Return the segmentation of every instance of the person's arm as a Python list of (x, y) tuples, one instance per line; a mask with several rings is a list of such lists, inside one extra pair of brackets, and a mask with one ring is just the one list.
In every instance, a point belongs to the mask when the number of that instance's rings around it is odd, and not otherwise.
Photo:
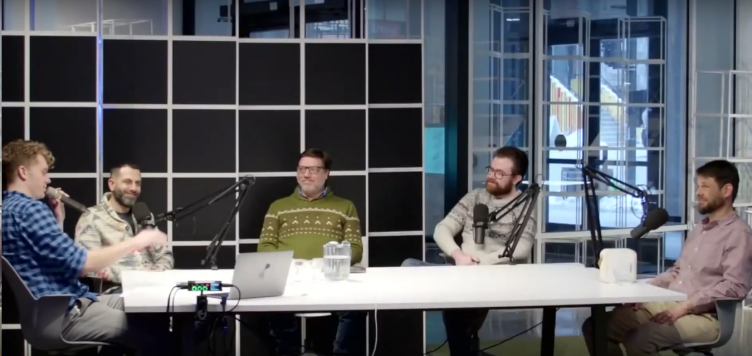
[[(527, 261), (531, 254), (534, 243), (536, 230), (536, 220), (534, 214), (529, 218), (515, 249), (512, 257), (517, 261), (522, 260)], [(490, 265), (508, 261), (508, 258), (501, 258), (500, 256), (507, 248), (503, 247), (496, 251), (480, 256), (480, 264), (485, 265)]]
[(363, 252), (362, 234), (360, 226), (360, 222), (356, 207), (351, 203), (350, 203), (346, 213), (346, 219), (344, 229), (344, 240), (348, 241), (351, 245), (351, 264), (362, 262)]
[(273, 203), (266, 214), (263, 223), (262, 229), (259, 240), (259, 244), (257, 250), (259, 252), (277, 251), (279, 244), (279, 227), (280, 227), (278, 214), (274, 203)]
[[(78, 245), (89, 251), (96, 251), (103, 248), (102, 242), (103, 238), (101, 231), (96, 225), (93, 212), (84, 213), (79, 219), (75, 231), (75, 240)], [(87, 272), (83, 275), (90, 277), (97, 277), (110, 282), (116, 283), (120, 283), (121, 271), (127, 269), (136, 269), (125, 266), (117, 265), (118, 260), (100, 270)]]
[[(683, 250), (678, 259), (674, 262), (673, 266), (668, 269), (662, 273), (651, 279), (648, 283), (655, 286), (663, 288), (668, 288), (671, 283), (677, 278), (681, 269)], [(685, 242), (684, 248), (686, 249), (692, 242), (693, 236), (690, 236)]]
[(721, 264), (723, 269), (723, 277), (718, 283), (708, 286), (700, 291), (689, 296), (687, 303), (690, 308), (695, 312), (701, 312), (707, 309), (713, 309), (715, 300), (726, 298), (738, 299), (740, 300), (746, 297), (752, 287), (752, 230), (748, 225), (741, 225), (729, 233), (732, 238), (728, 246), (725, 247)]
[(455, 242), (454, 237), (461, 232), (464, 228), (465, 221), (474, 202), (474, 195), (472, 191), (467, 194), (456, 204), (445, 218), (436, 226), (433, 238), (441, 250), (446, 254), (450, 256), (457, 251), (461, 251), (461, 247)]
[(173, 269), (174, 265), (174, 257), (172, 251), (166, 246), (150, 246), (148, 249), (154, 269), (164, 271)]
[(60, 230), (51, 210), (43, 203), (38, 202), (31, 205), (27, 213), (27, 217), (22, 223), (22, 229), (27, 237), (32, 241), (31, 246), (37, 256), (33, 256), (41, 265), (54, 269), (54, 273), (63, 274), (64, 278), (72, 280), (103, 269), (109, 265), (116, 263), (122, 256), (136, 249), (136, 243), (132, 239), (117, 245), (98, 249), (94, 251), (89, 251), (77, 245), (67, 234)]

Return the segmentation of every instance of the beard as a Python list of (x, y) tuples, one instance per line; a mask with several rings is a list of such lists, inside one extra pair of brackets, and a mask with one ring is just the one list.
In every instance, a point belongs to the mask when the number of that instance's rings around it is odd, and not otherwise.
[(122, 190), (118, 189), (114, 189), (112, 193), (113, 198), (121, 205), (125, 207), (131, 207), (134, 205), (138, 198), (138, 196), (133, 197), (127, 197)]
[(511, 182), (510, 182), (505, 185), (500, 185), (493, 180), (487, 178), (486, 185), (486, 190), (493, 196), (502, 196), (507, 195), (512, 192), (514, 188)]
[(316, 194), (322, 192), (324, 189), (325, 184), (305, 183), (299, 183), (301, 189), (303, 193), (307, 195)]
[(724, 203), (723, 199), (719, 197), (714, 197), (716, 198), (711, 198), (706, 201), (703, 206), (703, 203), (698, 204), (698, 212), (703, 215), (711, 214), (716, 211), (722, 207)]

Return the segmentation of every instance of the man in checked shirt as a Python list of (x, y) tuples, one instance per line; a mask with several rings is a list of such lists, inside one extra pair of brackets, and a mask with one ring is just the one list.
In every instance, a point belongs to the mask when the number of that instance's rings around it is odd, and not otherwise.
[[(744, 299), (749, 292), (752, 284), (752, 229), (736, 212), (733, 207), (739, 186), (739, 173), (733, 164), (724, 160), (715, 160), (697, 169), (697, 191), (698, 211), (706, 216), (702, 223), (695, 226), (689, 234), (679, 258), (672, 267), (652, 280), (650, 284), (687, 294), (688, 300), (681, 302), (667, 302), (626, 305), (615, 308), (610, 314), (607, 335), (609, 343), (609, 355), (623, 355), (618, 343), (622, 343), (628, 356), (655, 355), (662, 349), (685, 343), (710, 343), (717, 339), (719, 332), (719, 323), (714, 314), (714, 301), (723, 298)], [(583, 334), (592, 355), (592, 322), (589, 318), (583, 326)]]
[(2, 255), (10, 264), (36, 299), (46, 295), (72, 294), (66, 314), (62, 318), (63, 328), (62, 337), (69, 341), (89, 341), (106, 342), (140, 351), (139, 355), (173, 355), (173, 343), (167, 324), (156, 328), (151, 320), (142, 319), (135, 315), (126, 315), (123, 302), (119, 295), (109, 295), (97, 296), (80, 283), (79, 278), (89, 273), (96, 272), (114, 264), (125, 255), (152, 245), (165, 245), (167, 236), (158, 230), (144, 230), (132, 238), (114, 245), (88, 251), (78, 246), (62, 229), (66, 211), (59, 200), (51, 200), (48, 207), (42, 200), (50, 180), (48, 172), (55, 159), (47, 147), (40, 142), (16, 140), (2, 147), (3, 200), (2, 223)]

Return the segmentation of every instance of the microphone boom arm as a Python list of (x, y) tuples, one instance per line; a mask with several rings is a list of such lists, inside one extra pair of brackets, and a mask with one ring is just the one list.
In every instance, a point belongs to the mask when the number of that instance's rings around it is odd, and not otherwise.
[(593, 168), (583, 165), (582, 169), (584, 190), (585, 194), (585, 203), (588, 221), (588, 227), (591, 237), (591, 241), (593, 245), (594, 256), (593, 261), (593, 267), (599, 268), (599, 257), (603, 247), (602, 229), (600, 224), (598, 204), (595, 186), (596, 181), (600, 182), (614, 189), (636, 198), (640, 198), (642, 202), (643, 210), (646, 210), (646, 204), (647, 194), (644, 190), (634, 186)]
[(532, 215), (536, 205), (541, 188), (538, 184), (533, 183), (524, 191), (504, 206), (491, 213), (489, 218), (489, 222), (493, 223), (498, 221), (514, 211), (517, 208), (522, 205), (522, 214), (515, 219), (514, 226), (505, 244), (505, 248), (498, 258), (508, 258), (510, 264), (514, 264), (514, 253), (529, 220)]

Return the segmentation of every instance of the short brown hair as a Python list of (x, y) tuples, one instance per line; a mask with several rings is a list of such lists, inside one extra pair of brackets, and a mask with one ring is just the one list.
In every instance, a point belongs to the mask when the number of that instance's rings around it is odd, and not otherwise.
[(494, 158), (506, 158), (512, 161), (513, 165), (513, 174), (523, 177), (528, 173), (529, 160), (527, 154), (519, 148), (511, 146), (505, 146), (498, 149), (494, 152)]
[(118, 174), (122, 168), (126, 168), (127, 167), (135, 170), (139, 170), (140, 172), (140, 168), (138, 165), (131, 163), (124, 163), (117, 166), (112, 167), (110, 171), (110, 176), (112, 177)]
[(719, 188), (723, 188), (726, 184), (730, 184), (733, 190), (731, 200), (732, 204), (735, 200), (738, 192), (740, 181), (740, 176), (738, 170), (734, 164), (726, 160), (714, 160), (703, 165), (696, 170), (697, 175), (706, 178), (711, 178), (715, 180)]
[(2, 163), (3, 185), (4, 188), (15, 179), (15, 173), (20, 166), (28, 166), (35, 162), (37, 155), (42, 155), (50, 168), (54, 165), (55, 159), (48, 147), (43, 143), (35, 141), (27, 141), (19, 139), (4, 145), (2, 149)]
[(302, 152), (299, 158), (300, 160), (304, 157), (317, 158), (321, 160), (326, 170), (331, 170), (332, 160), (328, 154), (324, 151), (320, 149), (313, 148), (309, 148)]

